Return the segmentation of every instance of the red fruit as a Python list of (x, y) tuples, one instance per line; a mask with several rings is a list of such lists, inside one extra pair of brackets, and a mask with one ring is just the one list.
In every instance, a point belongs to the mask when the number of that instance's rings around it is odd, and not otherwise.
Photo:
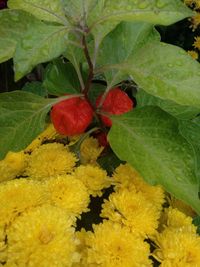
[[(101, 107), (101, 111), (106, 112), (110, 114), (114, 114), (119, 115), (129, 111), (132, 110), (133, 106), (133, 102), (125, 92), (120, 89), (121, 88), (116, 87), (116, 88), (111, 89), (106, 96), (106, 97)], [(101, 118), (102, 120), (105, 125), (111, 127), (112, 125), (112, 121), (107, 117), (103, 115), (101, 115)], [(97, 98), (96, 103), (96, 107), (97, 105), (97, 108), (101, 101), (102, 95), (101, 95)]]
[(70, 136), (83, 133), (84, 132), (91, 122), (93, 117), (93, 110), (88, 101), (82, 98), (78, 97), (74, 97), (74, 98), (67, 99), (60, 102), (54, 105), (51, 111), (51, 119), (54, 126), (58, 133)]

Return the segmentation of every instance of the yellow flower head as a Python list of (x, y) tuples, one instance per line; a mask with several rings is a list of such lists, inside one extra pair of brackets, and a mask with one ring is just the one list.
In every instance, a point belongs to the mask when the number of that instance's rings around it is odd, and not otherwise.
[(195, 40), (193, 44), (194, 47), (200, 50), (200, 36), (196, 36), (198, 37), (195, 37)]
[(135, 236), (131, 233), (127, 227), (124, 227), (119, 224), (107, 221), (104, 221), (104, 224), (94, 225), (94, 233), (91, 233), (87, 239), (87, 247), (88, 245), (87, 254), (87, 266), (111, 267), (137, 267), (141, 266), (148, 267), (153, 266), (149, 258), (149, 245), (139, 238)]
[(177, 229), (172, 228), (168, 228), (159, 235), (158, 235), (156, 243), (158, 247), (153, 253), (153, 256), (161, 263), (160, 267), (196, 267), (200, 266), (200, 238), (194, 233), (189, 232), (185, 231), (181, 231)]
[(196, 212), (188, 205), (182, 201), (175, 198), (176, 197), (171, 196), (169, 200), (169, 203), (172, 208), (176, 208), (180, 211), (184, 213), (184, 214), (188, 216), (193, 217), (196, 215)]
[(138, 174), (129, 164), (120, 164), (115, 170), (114, 174), (113, 175), (114, 181), (116, 181), (117, 185), (121, 187), (129, 187), (133, 180)]
[(198, 60), (198, 53), (197, 52), (193, 50), (190, 50), (186, 52), (192, 57), (192, 58), (196, 60), (197, 58)]
[(64, 211), (56, 207), (43, 205), (45, 206), (36, 208), (18, 217), (8, 230), (7, 235), (8, 250), (7, 257), (8, 257), (7, 264), (9, 266), (44, 267), (49, 266), (62, 266), (71, 267), (73, 263), (79, 261), (80, 257), (76, 250), (76, 245), (77, 241), (74, 234), (74, 230), (71, 226), (71, 220)]
[(77, 216), (84, 212), (88, 211), (88, 207), (90, 199), (89, 194), (86, 187), (85, 186), (81, 181), (81, 180), (75, 178), (71, 175), (64, 175), (55, 178), (51, 178), (51, 179), (47, 181), (47, 187), (50, 193), (50, 197), (52, 204), (57, 206), (61, 208), (71, 214)]
[(81, 156), (81, 160), (82, 164), (95, 164), (97, 159), (100, 155), (104, 148), (105, 147), (99, 146), (98, 140), (92, 137), (89, 137), (85, 139), (81, 145), (81, 152), (80, 150)]
[(0, 184), (0, 215), (1, 213), (0, 220), (0, 226), (2, 227), (9, 224), (19, 215), (28, 209), (36, 206), (41, 205), (47, 202), (49, 198), (48, 194), (43, 186), (39, 182), (26, 179), (17, 179), (4, 183)]
[(200, 24), (200, 13), (197, 13), (196, 15), (191, 18), (192, 25), (191, 26), (193, 30), (196, 30), (197, 28)]
[(86, 243), (88, 238), (88, 236), (92, 233), (88, 231), (88, 232), (84, 229), (82, 227), (81, 231), (77, 231), (75, 234), (79, 242), (78, 247), (77, 245), (77, 249), (81, 256), (80, 262), (78, 263), (76, 263), (72, 266), (75, 267), (84, 267), (88, 266), (87, 263), (87, 247)]
[(145, 199), (142, 193), (136, 193), (132, 192), (125, 188), (123, 188), (117, 192), (113, 193), (109, 196), (109, 200), (105, 200), (105, 203), (101, 206), (103, 207), (101, 215), (102, 217), (110, 219), (112, 221), (117, 222), (129, 227), (134, 234), (140, 235), (144, 237), (155, 234), (156, 230), (158, 226), (158, 221), (160, 214), (160, 210), (155, 206), (151, 203)]
[(6, 236), (5, 227), (0, 227), (0, 263), (3, 262), (5, 262), (7, 258), (7, 251)]
[[(200, 8), (200, 0), (184, 0), (184, 3), (189, 6), (192, 7), (193, 7), (194, 10), (196, 10)], [(194, 8), (193, 6), (194, 4)]]
[(162, 205), (164, 202), (164, 193), (163, 189), (159, 186), (152, 186), (146, 183), (143, 179), (129, 164), (126, 164), (122, 165), (122, 164), (118, 167), (117, 167), (113, 176), (114, 179), (117, 183), (116, 189), (122, 187), (126, 187), (130, 189), (132, 191), (141, 192), (146, 199), (151, 202), (159, 208), (161, 209)]
[(89, 192), (92, 196), (101, 196), (102, 194), (102, 189), (107, 188), (111, 185), (111, 181), (112, 181), (107, 175), (106, 171), (97, 166), (88, 165), (84, 166), (82, 165), (78, 167), (77, 167), (74, 174), (75, 174), (75, 177), (81, 180), (87, 188)]
[(195, 227), (192, 223), (192, 218), (188, 216), (187, 216), (183, 213), (177, 209), (174, 209), (170, 207), (167, 209), (165, 209), (165, 215), (166, 221), (162, 223), (166, 224), (165, 225), (165, 229), (167, 226), (167, 229), (170, 228), (176, 229), (182, 231), (188, 231), (194, 233), (196, 233), (196, 225)]
[(47, 179), (53, 176), (61, 175), (64, 174), (72, 172), (77, 160), (77, 159), (74, 154), (68, 151), (66, 147), (62, 144), (58, 143), (48, 143), (50, 144), (45, 144), (41, 146), (38, 148), (36, 148), (30, 156), (28, 162), (28, 166), (26, 170), (26, 174), (32, 178), (40, 180)]
[(12, 180), (13, 179), (17, 176), (21, 175), (25, 168), (26, 164), (25, 165), (26, 159), (26, 154), (25, 156), (24, 152), (8, 152), (6, 156), (3, 160), (0, 161), (0, 181)]

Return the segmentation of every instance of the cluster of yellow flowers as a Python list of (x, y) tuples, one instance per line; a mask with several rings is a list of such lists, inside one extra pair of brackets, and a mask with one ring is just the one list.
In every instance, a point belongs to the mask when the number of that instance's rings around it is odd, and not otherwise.
[[(197, 12), (196, 13), (190, 20), (191, 22), (191, 27), (193, 31), (196, 31), (200, 25), (200, 0), (184, 0), (185, 4), (190, 7)], [(193, 45), (194, 49), (193, 50), (189, 50), (188, 53), (189, 54), (193, 57), (191, 58), (197, 59), (199, 58), (200, 46), (200, 36), (196, 36), (195, 38), (194, 36), (194, 41)]]
[[(20, 152), (9, 152), (4, 160), (0, 161), (0, 246), (0, 266), (11, 267), (42, 267), (46, 266), (53, 267), (142, 267), (154, 266), (154, 261), (159, 262), (162, 267), (200, 266), (200, 238), (196, 233), (196, 227), (192, 224), (191, 209), (183, 203), (167, 195), (160, 186), (149, 186), (134, 169), (127, 164), (119, 165), (111, 177), (100, 167), (96, 161), (103, 148), (99, 146), (97, 140), (91, 137), (86, 138), (82, 144), (80, 153), (81, 162), (70, 149), (70, 143), (66, 145), (56, 141), (56, 135), (51, 125), (27, 148)], [(94, 197), (101, 197), (106, 188), (110, 188), (111, 193), (108, 198), (104, 200), (101, 211), (101, 223), (93, 226), (91, 231), (87, 231), (83, 228), (78, 232), (77, 227), (77, 219), (81, 219), (81, 215), (89, 211), (89, 205)]]

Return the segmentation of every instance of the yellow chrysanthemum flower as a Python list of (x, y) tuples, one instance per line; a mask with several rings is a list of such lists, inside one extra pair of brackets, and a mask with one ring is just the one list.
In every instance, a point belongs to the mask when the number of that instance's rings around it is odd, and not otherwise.
[(143, 179), (137, 172), (137, 171), (128, 164), (124, 164), (123, 166), (122, 164), (118, 167), (117, 167), (114, 173), (113, 177), (116, 182), (117, 182), (116, 189), (119, 188), (124, 187), (128, 188), (132, 191), (141, 192), (147, 200), (151, 202), (159, 208), (161, 209), (162, 205), (164, 202), (164, 190), (160, 187), (162, 186), (152, 186), (146, 183)]
[(89, 192), (92, 196), (100, 196), (102, 195), (102, 191), (101, 190), (105, 188), (108, 188), (111, 184), (112, 179), (110, 179), (107, 175), (106, 171), (97, 166), (89, 165), (87, 165), (85, 166), (82, 165), (76, 168), (74, 173), (75, 177), (81, 180), (87, 188)]
[(88, 238), (88, 236), (92, 233), (88, 231), (88, 232), (84, 229), (82, 227), (81, 231), (77, 231), (75, 234), (79, 242), (78, 247), (77, 245), (77, 250), (81, 256), (80, 262), (79, 263), (75, 263), (74, 262), (73, 267), (85, 267), (89, 266), (87, 264), (87, 247), (86, 243)]
[(162, 232), (161, 234), (157, 236), (156, 245), (159, 247), (153, 252), (153, 256), (161, 263), (160, 266), (163, 267), (196, 267), (200, 266), (200, 237), (194, 233), (173, 228), (170, 227)]
[(200, 24), (200, 13), (198, 13), (190, 19), (192, 24), (191, 27), (194, 31), (197, 29)]
[(192, 7), (194, 5), (193, 9), (196, 10), (200, 8), (200, 0), (184, 0), (184, 3), (189, 6)]
[(138, 174), (129, 164), (120, 164), (115, 170), (113, 176), (115, 182), (116, 180), (117, 185), (120, 187), (129, 187), (130, 183), (131, 185), (133, 180)]
[(17, 179), (4, 183), (0, 184), (0, 215), (1, 213), (0, 220), (0, 227), (4, 227), (4, 225), (9, 225), (18, 215), (31, 208), (36, 206), (41, 205), (49, 201), (49, 196), (47, 192), (44, 187), (38, 181), (34, 181), (26, 179)]
[(186, 52), (192, 57), (192, 58), (196, 60), (197, 58), (198, 60), (198, 53), (197, 52), (193, 50), (190, 50)]
[(186, 215), (177, 209), (175, 208), (170, 207), (165, 209), (164, 209), (159, 220), (160, 220), (160, 224), (159, 227), (158, 232), (161, 232), (167, 228), (171, 228), (178, 229), (181, 231), (189, 231), (195, 233), (196, 233), (196, 225), (195, 227), (192, 223), (192, 219), (191, 217)]
[(31, 155), (29, 156), (28, 165), (26, 170), (26, 174), (32, 178), (40, 180), (47, 179), (53, 176), (62, 175), (62, 174), (71, 173), (77, 161), (77, 159), (73, 153), (69, 152), (67, 148), (62, 144), (58, 143), (48, 143), (50, 144), (45, 144), (35, 149)]
[(198, 37), (195, 37), (195, 40), (193, 44), (194, 47), (200, 50), (200, 36), (196, 36)]
[(23, 151), (19, 152), (8, 152), (6, 156), (3, 160), (0, 161), (0, 181), (12, 180), (13, 179), (22, 174), (25, 168), (26, 164), (26, 159), (25, 161), (26, 156)]
[(7, 262), (7, 266), (45, 267), (49, 266), (72, 267), (73, 262), (77, 262), (80, 260), (80, 256), (76, 251), (76, 245), (77, 241), (74, 234), (74, 230), (71, 226), (71, 220), (64, 211), (56, 207), (43, 205), (45, 206), (36, 208), (18, 217), (8, 230), (7, 235), (8, 252), (7, 253), (8, 258)]
[(84, 164), (95, 164), (97, 159), (100, 155), (104, 148), (105, 147), (99, 146), (98, 140), (92, 137), (88, 137), (82, 142), (81, 147), (80, 153), (81, 155), (81, 163)]
[(39, 135), (38, 136), (38, 137), (34, 139), (30, 145), (25, 149), (25, 152), (31, 153), (33, 151), (41, 145), (44, 141), (54, 139), (59, 136), (58, 135), (58, 134), (55, 129), (52, 123), (50, 124), (49, 124), (45, 130)]
[(174, 209), (170, 207), (167, 209), (166, 210), (167, 216), (167, 220), (166, 224), (168, 228), (181, 229), (181, 231), (187, 231), (191, 232), (196, 233), (196, 228), (192, 223), (192, 218), (188, 216), (187, 216), (183, 213), (177, 209)]
[(124, 188), (114, 193), (109, 196), (109, 200), (105, 200), (104, 204), (101, 206), (103, 207), (101, 215), (102, 217), (107, 218), (114, 222), (117, 222), (129, 227), (133, 233), (146, 237), (155, 234), (158, 226), (158, 220), (160, 216), (160, 210), (150, 202), (146, 200), (142, 193), (138, 192), (138, 193), (131, 191), (126, 188)]
[(5, 227), (0, 227), (0, 264), (5, 262), (7, 258), (7, 251), (6, 236), (6, 232), (4, 231), (6, 231)]
[(88, 211), (88, 207), (89, 203), (90, 200), (88, 191), (84, 184), (83, 184), (81, 180), (75, 178), (74, 176), (70, 175), (64, 175), (48, 180), (47, 185), (48, 191), (49, 189), (50, 195), (51, 203), (61, 208), (71, 214), (77, 216), (84, 212)]
[(102, 224), (92, 226), (94, 227), (94, 232), (89, 235), (87, 239), (87, 267), (95, 266), (104, 267), (114, 267), (118, 266), (123, 267), (142, 267), (140, 266), (148, 267), (152, 266), (151, 260), (149, 258), (149, 245), (141, 239), (133, 235), (127, 227), (124, 227), (119, 224), (107, 221)]
[(176, 208), (182, 212), (186, 215), (192, 217), (196, 216), (196, 212), (188, 205), (182, 201), (175, 198), (176, 197), (171, 196), (169, 200), (169, 203), (172, 208)]

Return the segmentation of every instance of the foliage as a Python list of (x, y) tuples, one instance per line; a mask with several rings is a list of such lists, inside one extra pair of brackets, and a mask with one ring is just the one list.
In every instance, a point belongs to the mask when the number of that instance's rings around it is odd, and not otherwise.
[[(181, 0), (159, 0), (143, 1), (127, 0), (121, 1), (117, 0), (58, 0), (54, 1), (46, 0), (8, 0), (8, 8), (0, 11), (0, 63), (13, 58), (16, 82), (29, 73), (39, 64), (43, 64), (44, 72), (37, 84), (27, 85), (23, 90), (0, 94), (0, 159), (4, 158), (8, 151), (19, 151), (27, 146), (45, 127), (51, 107), (62, 99), (56, 97), (68, 94), (72, 98), (76, 94), (87, 99), (93, 108), (94, 118), (90, 128), (94, 126), (100, 127), (105, 132), (109, 131), (100, 121), (102, 115), (112, 119), (112, 127), (108, 135), (111, 147), (120, 160), (129, 162), (143, 175), (145, 180), (152, 184), (162, 184), (166, 190), (189, 204), (200, 214), (199, 185), (199, 121), (196, 117), (200, 109), (200, 96), (199, 92), (200, 76), (200, 65), (184, 49), (160, 41), (160, 35), (154, 26), (159, 25), (166, 26), (194, 15), (193, 11), (186, 6)], [(95, 108), (96, 97), (103, 92), (102, 100), (106, 97), (109, 90), (130, 79), (135, 83), (138, 89), (136, 96), (138, 107), (121, 116), (112, 116), (101, 112), (101, 108)], [(94, 82), (101, 80), (98, 85)]]

